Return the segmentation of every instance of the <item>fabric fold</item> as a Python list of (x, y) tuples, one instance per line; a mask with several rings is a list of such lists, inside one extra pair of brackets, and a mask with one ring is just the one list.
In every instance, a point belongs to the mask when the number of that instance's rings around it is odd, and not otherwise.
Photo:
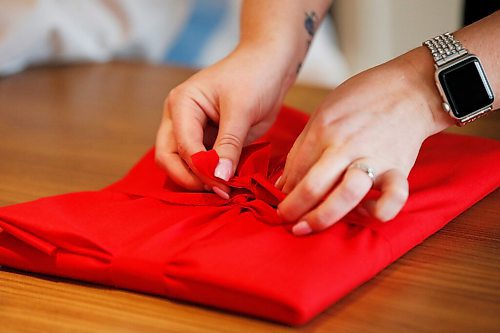
[(277, 179), (277, 173), (269, 173), (269, 164), (271, 156), (271, 144), (265, 141), (246, 146), (242, 154), (241, 158), (234, 177), (227, 181), (214, 177), (214, 172), (219, 160), (219, 156), (215, 150), (203, 151), (195, 154), (191, 157), (194, 167), (207, 178), (223, 183), (233, 189), (230, 199), (227, 200), (227, 205), (238, 205), (244, 210), (251, 211), (260, 220), (266, 223), (273, 224), (279, 224), (284, 222), (278, 217), (276, 210), (275, 210), (280, 201), (286, 196), (271, 183), (271, 179)]

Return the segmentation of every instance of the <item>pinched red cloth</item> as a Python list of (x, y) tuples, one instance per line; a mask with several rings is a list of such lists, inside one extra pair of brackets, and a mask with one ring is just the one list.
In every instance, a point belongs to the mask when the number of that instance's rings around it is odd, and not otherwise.
[[(282, 172), (286, 154), (307, 121), (306, 115), (284, 107), (275, 125), (263, 139), (245, 148), (235, 177), (227, 183), (233, 188), (230, 199), (225, 200), (212, 193), (186, 192), (170, 182), (165, 172), (155, 165), (153, 151), (148, 152), (123, 179), (102, 190), (60, 195), (0, 208), (0, 264), (24, 270), (66, 277), (199, 303), (291, 324), (305, 323), (441, 228), (452, 219), (499, 186), (500, 143), (492, 140), (443, 134), (433, 136), (424, 143), (416, 164), (409, 177), (411, 195), (402, 212), (392, 222), (384, 223), (352, 213), (326, 231), (305, 237), (295, 237), (277, 215), (275, 207), (285, 196), (272, 185)], [(200, 171), (211, 177), (219, 158), (214, 150), (193, 155), (193, 162)]]

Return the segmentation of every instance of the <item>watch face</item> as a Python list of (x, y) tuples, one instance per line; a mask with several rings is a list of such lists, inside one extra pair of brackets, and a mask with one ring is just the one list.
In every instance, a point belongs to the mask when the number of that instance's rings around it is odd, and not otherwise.
[(494, 97), (481, 65), (477, 57), (471, 57), (454, 65), (444, 69), (438, 74), (438, 78), (453, 113), (456, 118), (461, 118), (471, 114), (493, 103)]

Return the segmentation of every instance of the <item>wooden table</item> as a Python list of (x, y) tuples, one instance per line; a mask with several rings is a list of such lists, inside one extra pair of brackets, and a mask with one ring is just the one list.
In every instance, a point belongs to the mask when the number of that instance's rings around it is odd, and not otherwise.
[[(457, 218), (439, 232), (305, 326), (294, 328), (151, 296), (13, 270), (5, 267), (0, 270), (0, 332), (221, 332), (496, 332), (500, 331), (500, 192), (497, 190)], [(139, 64), (113, 63), (115, 64), (33, 69), (0, 81), (0, 205), (7, 205), (65, 192), (98, 189), (118, 179), (153, 144), (163, 100), (169, 90), (192, 73), (188, 70)], [(310, 111), (328, 92), (318, 88), (295, 87), (287, 98), (288, 103)], [(465, 129), (472, 134), (496, 137), (500, 134), (500, 118), (498, 113)]]

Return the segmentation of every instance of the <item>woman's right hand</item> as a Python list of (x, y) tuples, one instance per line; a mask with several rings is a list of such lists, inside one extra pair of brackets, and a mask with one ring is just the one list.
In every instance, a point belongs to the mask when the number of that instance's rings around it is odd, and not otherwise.
[(216, 149), (220, 159), (214, 175), (226, 181), (234, 175), (243, 146), (264, 134), (270, 127), (274, 121), (285, 94), (295, 78), (295, 70), (288, 70), (287, 62), (274, 54), (253, 45), (241, 45), (220, 62), (199, 72), (171, 91), (165, 101), (163, 115), (156, 139), (156, 160), (169, 174), (172, 180), (181, 186), (190, 190), (212, 190), (224, 198), (228, 198), (229, 188), (221, 183), (216, 183), (200, 176), (192, 166), (191, 155), (209, 148)]

